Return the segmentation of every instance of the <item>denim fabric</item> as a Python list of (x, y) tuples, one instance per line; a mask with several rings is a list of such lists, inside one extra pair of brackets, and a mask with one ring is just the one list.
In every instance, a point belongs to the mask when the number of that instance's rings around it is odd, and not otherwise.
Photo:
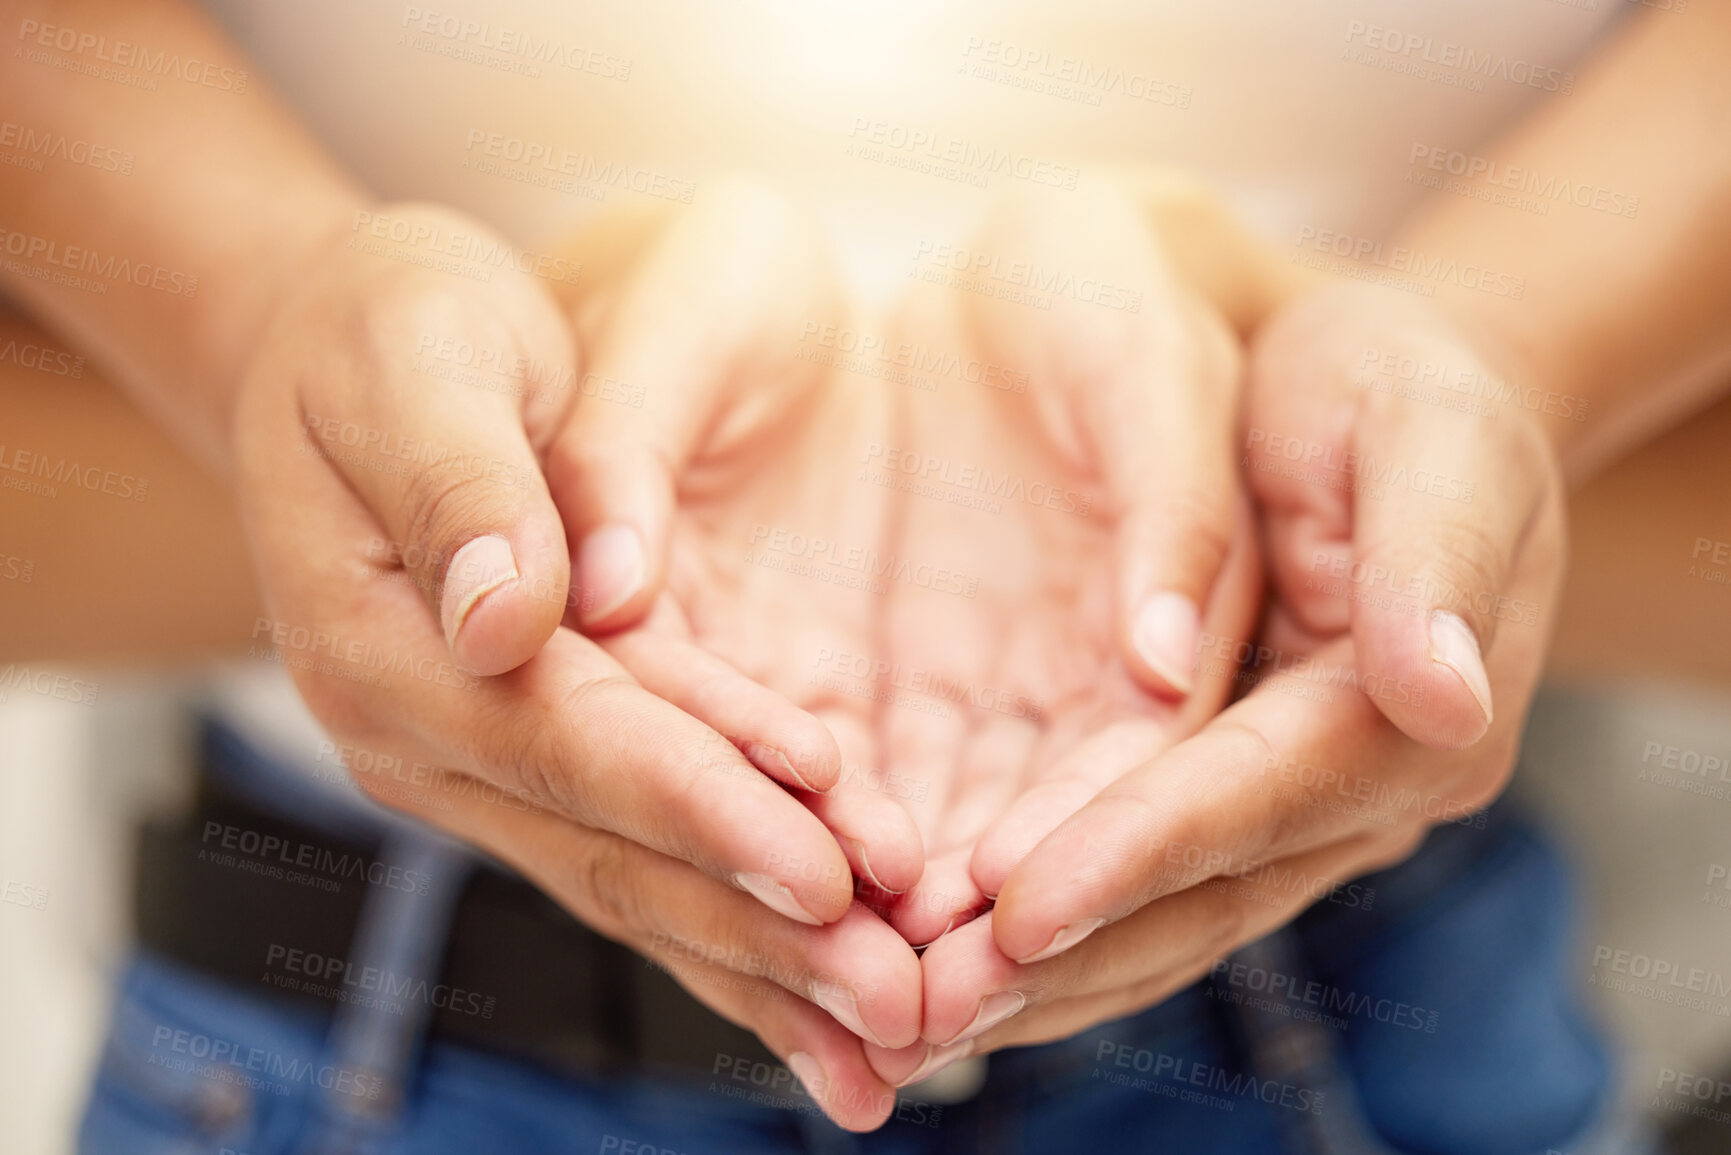
[[(1476, 818), (1437, 829), (1409, 862), (1334, 890), (1290, 927), (1221, 961), (1207, 979), (1147, 1011), (1062, 1042), (992, 1055), (983, 1089), (963, 1103), (925, 1102), (918, 1087), (902, 1093), (889, 1125), (870, 1136), (849, 1136), (826, 1122), (783, 1067), (719, 1053), (710, 1071), (613, 1078), (575, 1076), (449, 1042), (417, 1043), (427, 1020), (376, 1023), (347, 1009), (331, 1018), (252, 990), (244, 992), (156, 956), (140, 955), (125, 972), (78, 1148), (86, 1155), (358, 1155), (583, 1152), (641, 1155), (794, 1152), (923, 1155), (928, 1152), (1057, 1153), (1110, 1149), (1232, 1155), (1565, 1155), (1632, 1154), (1642, 1146), (1606, 1118), (1615, 1082), (1606, 1050), (1577, 1004), (1567, 963), (1572, 909), (1566, 875), (1554, 851), (1504, 803)], [(307, 798), (304, 777), (265, 758), (218, 722), (207, 724), (203, 772), (273, 809), (402, 843), (399, 858), (430, 837), (401, 821), (334, 798)], [(422, 973), (404, 958), (436, 956), (454, 892), (411, 908), (380, 901), (366, 907), (353, 951), (386, 970)], [(431, 841), (414, 853), (461, 854)]]
[(1565, 877), (1549, 847), (1499, 807), (1484, 828), (1444, 827), (1411, 862), (1363, 880), (1350, 900), (1324, 901), (1286, 932), (1219, 965), (1212, 977), (1150, 1010), (1063, 1042), (992, 1055), (985, 1087), (967, 1102), (942, 1106), (905, 1091), (890, 1124), (872, 1136), (846, 1136), (822, 1120), (784, 1070), (720, 1055), (711, 1074), (611, 1079), (572, 1077), (478, 1050), (435, 1042), (422, 1051), (403, 1100), (363, 1139), (328, 1134), (320, 1097), (377, 1095), (376, 1076), (343, 1066), (327, 1019), (222, 985), (157, 958), (135, 958), (123, 979), (105, 1052), (79, 1140), (83, 1155), (298, 1155), (348, 1150), (356, 1155), (463, 1155), (579, 1152), (624, 1155), (828, 1152), (882, 1153), (1146, 1151), (1286, 1155), (1294, 1151), (1412, 1152), (1427, 1155), (1537, 1155), (1591, 1150), (1614, 1085), (1608, 1055), (1574, 999), (1565, 962), (1570, 912)]

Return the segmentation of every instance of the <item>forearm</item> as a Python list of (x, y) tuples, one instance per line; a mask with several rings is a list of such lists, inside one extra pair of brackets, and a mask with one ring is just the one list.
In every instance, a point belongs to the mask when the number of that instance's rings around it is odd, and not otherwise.
[(1572, 482), (1577, 482), (1731, 387), (1731, 5), (1698, 4), (1683, 10), (1639, 13), (1586, 71), (1574, 94), (1554, 100), (1503, 138), (1474, 152), (1492, 166), (1464, 184), (1552, 190), (1527, 197), (1549, 206), (1545, 215), (1473, 197), (1438, 192), (1413, 219), (1398, 243), (1417, 252), (1504, 272), (1520, 293), (1500, 296), (1449, 283), (1438, 285), (1437, 302), (1469, 327), (1549, 432)]
[(244, 542), (231, 500), (219, 485), (59, 339), (0, 309), (0, 662), (144, 660), (243, 651), (258, 610)]
[[(225, 470), (232, 391), (271, 309), (315, 245), (349, 223), (366, 198), (269, 93), (250, 64), (198, 10), (180, 0), (88, 0), (50, 6), (8, 4), (0, 34), (11, 45), (0, 73), (0, 107), (7, 109), (0, 149), (26, 161), (0, 166), (4, 291), (37, 319), (89, 353), (104, 374), (215, 469)], [(81, 72), (85, 65), (132, 78), (126, 85)]]

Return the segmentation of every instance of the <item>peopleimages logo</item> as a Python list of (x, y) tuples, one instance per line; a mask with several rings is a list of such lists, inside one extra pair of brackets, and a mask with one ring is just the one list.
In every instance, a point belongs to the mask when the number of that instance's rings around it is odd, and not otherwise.
[(914, 258), (916, 272), (922, 264), (941, 271), (959, 275), (953, 283), (966, 289), (973, 282), (991, 282), (1036, 294), (1047, 294), (1109, 309), (1133, 313), (1140, 313), (1144, 295), (1142, 291), (1127, 289), (1095, 277), (1077, 276), (1069, 271), (1044, 267), (1030, 261), (1006, 258), (1000, 255), (957, 245), (921, 240), (916, 243)]
[[(1321, 1114), (1326, 1093), (1240, 1072), (1166, 1053), (1101, 1039), (1097, 1047), (1094, 1078), (1135, 1089), (1157, 1091), (1166, 1086), (1176, 1090), (1181, 1085), (1222, 1096), (1219, 1101), (1204, 1104), (1230, 1110), (1234, 1098), (1256, 1100), (1268, 1105), (1305, 1113)], [(1130, 1071), (1150, 1076), (1142, 1081), (1120, 1073)]]
[[(1517, 406), (1528, 411), (1580, 422), (1587, 418), (1589, 400), (1572, 395), (1528, 387), (1493, 376), (1477, 365), (1454, 366), (1396, 351), (1367, 346), (1361, 352), (1359, 364), (1360, 376), (1368, 374), (1380, 378), (1392, 378), (1420, 389), (1431, 387), (1497, 405)], [(1355, 383), (1368, 387), (1366, 381), (1355, 378)]]
[(918, 167), (898, 163), (890, 158), (899, 157), (952, 168), (959, 174), (979, 179), (969, 182), (983, 188), (990, 176), (1001, 175), (1067, 191), (1076, 189), (1080, 169), (1009, 149), (955, 137), (939, 131), (865, 116), (855, 116), (850, 129), (846, 154), (903, 167)]
[(414, 248), (425, 248), (429, 253), (460, 259), (488, 269), (511, 269), (559, 283), (577, 283), (581, 278), (582, 263), (556, 255), (517, 248), (502, 240), (476, 232), (453, 231), (432, 223), (358, 209), (351, 225), (351, 233)]
[(105, 254), (85, 246), (66, 244), (57, 240), (0, 226), (0, 248), (7, 256), (17, 258), (20, 268), (11, 270), (29, 276), (35, 269), (38, 275), (61, 269), (101, 278), (93, 281), (79, 276), (75, 288), (106, 294), (108, 283), (127, 283), (167, 294), (191, 298), (196, 296), (200, 279), (195, 275), (111, 253)]
[(1408, 163), (1415, 166), (1421, 164), (1431, 172), (1461, 178), (1467, 182), (1480, 181), (1487, 186), (1530, 196), (1545, 204), (1561, 201), (1575, 206), (1631, 219), (1637, 215), (1639, 198), (1592, 184), (1541, 172), (1531, 167), (1516, 165), (1455, 150), (1413, 142)]
[[(1354, 20), (1349, 22), (1346, 33), (1349, 50), (1358, 46), (1383, 56), (1385, 60), (1367, 59), (1356, 62), (1375, 64), (1396, 62), (1414, 66), (1415, 74), (1427, 79), (1443, 79), (1448, 73), (1476, 82), (1473, 87), (1478, 91), (1485, 80), (1497, 80), (1554, 93), (1569, 94), (1574, 89), (1575, 73), (1425, 35)], [(1419, 70), (1425, 66), (1446, 71), (1443, 76), (1431, 75)]]
[(1229, 1000), (1304, 1021), (1317, 1021), (1336, 1029), (1345, 1029), (1352, 1017), (1418, 1032), (1436, 1034), (1439, 1012), (1390, 998), (1369, 996), (1311, 979), (1223, 958), (1215, 963), (1209, 974), (1216, 987), (1235, 988), (1233, 994), (1267, 995), (1265, 1000), (1245, 997)]
[(962, 74), (1037, 93), (1099, 107), (1105, 95), (1120, 95), (1130, 99), (1180, 109), (1189, 109), (1194, 91), (1188, 86), (1160, 79), (1151, 73), (1106, 65), (1000, 39), (969, 34), (962, 48)]
[(1302, 226), (1294, 242), (1301, 256), (1306, 249), (1345, 261), (1368, 264), (1374, 268), (1427, 281), (1434, 281), (1513, 300), (1524, 299), (1525, 279), (1471, 263), (1463, 263), (1453, 258), (1434, 255), (1402, 245), (1384, 246), (1382, 242), (1371, 238), (1310, 226)]
[[(908, 383), (935, 390), (937, 378), (947, 378), (1003, 392), (1026, 393), (1030, 378), (1027, 372), (975, 357), (964, 357), (958, 353), (844, 326), (808, 321), (802, 323), (798, 338), (801, 358), (872, 375), (871, 365), (891, 366), (912, 375)], [(814, 354), (819, 350), (841, 356), (828, 360)]]
[[(66, 26), (43, 23), (33, 19), (22, 19), (17, 38), (31, 48), (52, 49), (81, 59), (88, 55), (91, 60), (156, 76), (176, 78), (190, 84), (238, 93), (246, 92), (249, 78), (247, 71), (218, 65), (164, 50), (153, 51), (148, 47), (122, 40), (109, 43), (107, 37), (85, 32)], [(32, 56), (34, 63), (55, 63), (54, 59), (38, 60)]]
[(349, 959), (272, 943), (267, 949), (265, 966), (307, 980), (311, 984), (275, 983), (285, 989), (303, 990), (315, 995), (392, 1010), (391, 1003), (420, 1003), (426, 1006), (491, 1020), (498, 1002), (495, 997), (374, 966), (356, 967)]
[[(451, 14), (409, 6), (405, 8), (401, 26), (410, 32), (438, 38), (465, 49), (483, 50), (518, 59), (526, 65), (557, 64), (569, 70), (623, 82), (630, 79), (632, 60), (509, 26), (464, 18)], [(538, 69), (532, 69), (529, 75), (539, 75)]]
[(618, 161), (608, 160), (543, 141), (536, 141), (476, 127), (468, 130), (464, 149), (476, 163), (473, 168), (484, 173), (495, 174), (494, 165), (501, 161), (521, 166), (525, 172), (571, 179), (603, 192), (607, 188), (627, 189), (647, 196), (689, 204), (693, 200), (696, 186), (694, 182)]
[(85, 357), (27, 341), (22, 343), (15, 338), (9, 338), (0, 349), (0, 363), (9, 361), (24, 368), (51, 375), (82, 378), (85, 364)]
[(53, 131), (7, 121), (0, 122), (0, 147), (19, 150), (37, 162), (32, 171), (41, 171), (42, 160), (59, 160), (69, 164), (125, 175), (131, 175), (135, 159), (134, 153), (113, 147), (67, 136)]
[[(1091, 494), (1037, 480), (1031, 482), (1019, 475), (1006, 472), (994, 474), (991, 469), (949, 458), (872, 442), (866, 447), (862, 463), (869, 468), (881, 468), (886, 474), (898, 476), (902, 482), (917, 482), (925, 486), (940, 484), (993, 499), (1087, 517), (1092, 509), (1093, 499)], [(901, 488), (916, 492), (904, 483)]]
[(384, 1086), (380, 1075), (356, 1072), (252, 1046), (242, 1046), (233, 1041), (160, 1024), (154, 1029), (149, 1065), (287, 1096), (292, 1084), (303, 1084), (359, 1098), (378, 1099)]
[(206, 820), (201, 837), (202, 846), (241, 854), (253, 859), (316, 872), (332, 879), (348, 879), (422, 895), (429, 894), (431, 876), (427, 873), (369, 859), (359, 854), (339, 853), (328, 848), (213, 820)]
[[(759, 523), (753, 526), (749, 544), (748, 563), (814, 577), (813, 567), (859, 575), (874, 594), (884, 592), (884, 580), (971, 599), (977, 595), (980, 576), (894, 554), (880, 554), (875, 548), (847, 544), (822, 536), (801, 533)], [(782, 559), (798, 563), (789, 567)]]
[[(137, 502), (145, 500), (149, 491), (149, 480), (96, 465), (87, 465), (74, 459), (58, 458), (0, 443), (0, 472), (17, 475), (42, 483), (35, 491), (47, 497), (57, 496), (59, 485)], [(26, 485), (11, 485), (12, 478), (4, 478), (5, 488), (26, 488)]]

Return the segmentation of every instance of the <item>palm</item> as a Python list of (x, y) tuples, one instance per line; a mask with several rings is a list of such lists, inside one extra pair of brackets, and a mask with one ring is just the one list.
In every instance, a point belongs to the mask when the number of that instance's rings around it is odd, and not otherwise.
[(847, 767), (843, 780), (876, 763), (869, 702), (836, 690), (816, 675), (826, 655), (870, 650), (879, 604), (856, 560), (877, 549), (885, 534), (887, 502), (880, 490), (852, 485), (832, 465), (845, 438), (885, 426), (884, 405), (872, 388), (802, 366), (777, 411), (765, 408), (762, 421), (747, 423), (709, 443), (681, 479), (670, 557), (668, 595), (656, 616), (765, 686), (817, 715), (838, 739)]
[(1028, 318), (998, 316), (944, 292), (922, 290), (906, 305), (903, 338), (920, 347), (994, 365), (997, 387), (945, 377), (937, 389), (906, 394), (898, 416), (896, 440), (879, 456), (877, 472), (898, 482), (897, 533), (890, 554), (912, 566), (957, 575), (948, 588), (901, 581), (890, 590), (884, 636), (892, 668), (902, 684), (925, 689), (881, 709), (880, 735), (887, 767), (924, 787), (914, 813), (931, 861), (918, 889), (891, 906), (891, 919), (911, 942), (926, 943), (980, 908), (985, 897), (975, 883), (1002, 873), (1046, 831), (1045, 823), (998, 828), (977, 861), (976, 841), (1025, 792), (1043, 800), (1031, 812), (1059, 818), (1080, 806), (1098, 787), (1190, 733), (1222, 706), (1227, 685), (1205, 680), (1185, 699), (1155, 697), (1138, 686), (1119, 655), (1116, 579), (1121, 510), (1090, 443), (1086, 416), (1056, 380), (1011, 361), (997, 324), (1027, 324)]
[[(882, 612), (867, 562), (886, 538), (889, 501), (883, 491), (855, 485), (835, 464), (854, 438), (883, 439), (890, 411), (877, 383), (832, 370), (800, 336), (829, 325), (845, 326), (843, 306), (821, 246), (784, 202), (751, 186), (725, 191), (668, 231), (615, 296), (581, 311), (596, 375), (638, 386), (643, 404), (634, 409), (583, 398), (561, 444), (574, 447), (564, 458), (555, 453), (554, 493), (567, 492), (580, 540), (597, 523), (617, 524), (621, 512), (664, 509), (665, 520), (649, 517), (647, 535), (666, 550), (659, 591), (634, 627), (603, 636), (605, 645), (636, 677), (734, 742), (766, 773), (790, 786), (826, 788), (839, 771), (842, 786), (801, 796), (837, 835), (854, 871), (882, 878), (891, 885), (911, 885), (923, 865), (915, 831), (891, 802), (862, 790), (878, 763), (870, 702), (827, 685), (817, 674), (827, 654), (868, 652)], [(825, 725), (788, 709), (790, 702)]]
[[(911, 895), (866, 894), (912, 943), (927, 942), (985, 903), (978, 885), (1001, 877), (1039, 837), (1115, 777), (1193, 731), (1225, 702), (1229, 682), (1203, 678), (1187, 697), (1149, 695), (1123, 659), (1123, 564), (1131, 511), (1185, 499), (1133, 460), (1159, 449), (1163, 470), (1189, 484), (1190, 444), (1229, 429), (1237, 360), (1185, 311), (1141, 222), (1114, 204), (1014, 207), (999, 223), (1008, 240), (1035, 245), (1037, 261), (1088, 267), (1122, 285), (1145, 285), (1146, 313), (1110, 313), (1072, 302), (1049, 313), (922, 285), (900, 314), (893, 340), (937, 356), (938, 373), (891, 380), (800, 357), (801, 339), (842, 318), (812, 244), (773, 228), (750, 259), (699, 238), (675, 265), (699, 270), (612, 316), (609, 341), (599, 361), (649, 389), (645, 426), (691, 429), (666, 443), (674, 472), (666, 585), (645, 623), (608, 643), (635, 674), (683, 653), (660, 643), (693, 644), (824, 720), (842, 748), (844, 782), (879, 792), (866, 803), (807, 798), (846, 842), (854, 827), (884, 828), (864, 816), (890, 797), (911, 811), (930, 864)], [(1255, 595), (1250, 565), (1233, 565), (1208, 606), (1207, 628), (1233, 637), (1247, 629)], [(1007, 811), (978, 856), (974, 844)]]

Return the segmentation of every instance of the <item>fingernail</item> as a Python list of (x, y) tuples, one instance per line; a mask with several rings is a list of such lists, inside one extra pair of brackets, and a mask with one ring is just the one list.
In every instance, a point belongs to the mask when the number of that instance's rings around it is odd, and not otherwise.
[(449, 646), (455, 651), (458, 637), (469, 615), (482, 598), (502, 585), (520, 577), (510, 542), (501, 535), (489, 534), (474, 538), (456, 551), (446, 570), (441, 605), (441, 623)]
[(586, 622), (602, 619), (632, 597), (643, 585), (646, 575), (646, 564), (643, 544), (636, 530), (629, 525), (615, 524), (592, 531), (583, 540), (579, 548), (576, 566), (580, 617)]
[(844, 840), (853, 850), (859, 861), (861, 871), (872, 885), (887, 894), (898, 895), (905, 893), (905, 890), (894, 890), (886, 886), (880, 881), (872, 870), (864, 843), (858, 839), (846, 838)]
[(959, 915), (952, 915), (945, 928), (934, 938), (923, 944), (911, 944), (912, 949), (917, 951), (928, 948), (956, 927)]
[(884, 1045), (881, 1041), (865, 1024), (861, 1015), (856, 995), (837, 984), (819, 982), (815, 985), (813, 1000), (852, 1033), (880, 1047)]
[(1133, 629), (1133, 640), (1137, 653), (1150, 668), (1181, 693), (1189, 693), (1193, 684), (1191, 672), (1200, 632), (1200, 615), (1195, 605), (1187, 597), (1171, 592), (1159, 592), (1150, 596), (1138, 610)]
[(787, 1064), (805, 1088), (808, 1094), (813, 1100), (822, 1103), (826, 1079), (821, 1065), (810, 1053), (796, 1052), (788, 1056)]
[(951, 1046), (973, 1039), (1022, 1010), (1026, 1004), (1026, 995), (1017, 991), (1003, 991), (986, 996), (981, 1000), (978, 1012), (971, 1024), (945, 1045)]
[(804, 908), (786, 885), (766, 875), (741, 872), (733, 876), (734, 883), (751, 894), (769, 908), (785, 916), (808, 925), (818, 926), (823, 925), (822, 920), (813, 915)]
[(1077, 921), (1059, 929), (1045, 948), (1017, 961), (1024, 965), (1044, 960), (1059, 954), (1080, 942), (1104, 924), (1106, 919), (1096, 917)]
[(1491, 692), (1478, 641), (1463, 619), (1451, 612), (1437, 609), (1431, 616), (1429, 629), (1430, 659), (1446, 666), (1457, 674), (1480, 706), (1487, 726), (1493, 720)]
[(802, 788), (815, 791), (804, 776), (799, 773), (783, 752), (765, 743), (751, 743), (745, 750), (746, 757), (761, 771), (779, 780), (784, 777), (789, 777)]
[(959, 1060), (965, 1058), (973, 1052), (975, 1045), (970, 1039), (960, 1042), (942, 1046), (928, 1045), (926, 1057), (916, 1069), (895, 1085), (899, 1087), (906, 1087), (930, 1078)]

